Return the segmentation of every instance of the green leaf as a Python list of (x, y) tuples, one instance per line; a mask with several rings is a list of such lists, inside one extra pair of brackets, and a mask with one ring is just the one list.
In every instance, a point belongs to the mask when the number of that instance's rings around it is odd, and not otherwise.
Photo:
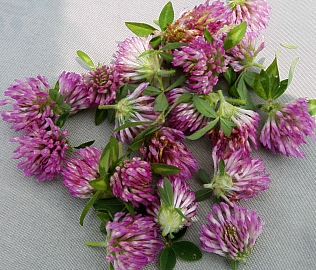
[(89, 66), (92, 67), (94, 67), (94, 64), (90, 57), (85, 53), (83, 51), (79, 50), (77, 52), (78, 57), (85, 63)]
[(172, 109), (180, 103), (186, 103), (190, 102), (192, 98), (192, 94), (188, 93), (183, 93), (185, 94), (180, 95), (176, 100), (168, 109), (165, 113), (165, 117), (166, 116), (170, 113)]
[(239, 261), (240, 260), (231, 260), (231, 264), (232, 270), (237, 270), (238, 269)]
[(298, 57), (296, 58), (295, 58), (291, 64), (289, 74), (288, 81), (288, 85), (290, 85), (292, 81), (296, 65), (299, 59), (299, 57)]
[(199, 169), (198, 172), (198, 178), (203, 182), (201, 183), (208, 184), (210, 183), (210, 179), (211, 179), (209, 175), (202, 169)]
[(213, 43), (214, 39), (211, 33), (206, 29), (203, 31), (203, 33), (205, 40), (211, 43)]
[(126, 202), (122, 201), (128, 211), (133, 218), (135, 215), (134, 207), (133, 206), (131, 202)]
[(161, 128), (154, 125), (152, 126), (150, 126), (137, 135), (130, 144), (129, 147), (130, 150), (134, 151), (139, 149), (140, 147), (140, 146), (145, 138), (147, 136), (160, 129)]
[(219, 171), (221, 176), (225, 174), (226, 170), (225, 171), (226, 167), (223, 159), (220, 159), (218, 166)]
[(157, 37), (153, 37), (150, 41), (150, 45), (154, 48), (152, 49), (158, 49), (162, 42), (162, 37), (160, 36), (155, 36)]
[(254, 86), (253, 91), (254, 89), (255, 94), (262, 98), (262, 99), (267, 100), (269, 99), (269, 95), (268, 97), (269, 92), (267, 91), (266, 93), (266, 87), (269, 87), (269, 79), (264, 70), (261, 70), (260, 74), (257, 75), (254, 81)]
[(284, 43), (280, 43), (280, 45), (286, 48), (291, 49), (296, 49), (299, 47), (296, 45)]
[(89, 185), (93, 187), (94, 189), (102, 191), (106, 190), (108, 186), (108, 178), (106, 177), (102, 177), (98, 178), (94, 180), (89, 182)]
[(70, 112), (65, 112), (67, 113), (64, 113), (58, 117), (58, 120), (56, 122), (56, 126), (60, 127), (61, 128), (63, 127), (66, 122), (66, 121), (68, 118), (70, 114)]
[(81, 226), (83, 226), (83, 222), (85, 217), (89, 210), (97, 199), (100, 193), (100, 191), (95, 191), (97, 192), (93, 195), (85, 206), (81, 214), (79, 222)]
[(190, 222), (192, 222), (192, 219), (189, 218), (185, 216), (181, 210), (181, 208), (174, 208), (174, 211), (175, 209), (177, 213), (184, 219)]
[(173, 190), (170, 181), (166, 178), (164, 178), (163, 187), (162, 189), (159, 185), (158, 188), (158, 190), (160, 197), (162, 201), (166, 206), (173, 207)]
[(223, 131), (225, 135), (225, 136), (229, 137), (231, 134), (232, 128), (236, 126), (237, 125), (233, 122), (224, 118), (221, 118), (220, 120), (220, 124)]
[(127, 122), (115, 129), (113, 132), (116, 132), (122, 130), (126, 128), (142, 125), (152, 124), (154, 122), (144, 121), (140, 121), (138, 122)]
[(159, 52), (159, 54), (166, 62), (171, 63), (173, 59), (173, 55), (169, 53), (163, 52)]
[(208, 102), (201, 98), (196, 95), (194, 95), (193, 98), (193, 102), (195, 106), (196, 109), (203, 115), (210, 118), (215, 118), (218, 116), (214, 109), (211, 106)]
[(169, 1), (164, 7), (161, 12), (159, 16), (159, 21), (158, 19), (159, 25), (160, 27), (163, 32), (167, 27), (167, 24), (171, 24), (173, 22), (174, 18), (174, 12), (173, 7), (171, 2)]
[(201, 259), (202, 257), (202, 253), (198, 246), (197, 247), (194, 243), (187, 241), (180, 241), (172, 244), (172, 248), (178, 257), (183, 260), (188, 261), (197, 261)]
[(101, 222), (106, 224), (110, 219), (111, 221), (111, 218), (109, 214), (110, 213), (100, 212), (96, 214), (99, 219)]
[(143, 52), (139, 55), (138, 56), (137, 58), (139, 59), (145, 56), (153, 54), (155, 54), (158, 52), (155, 50), (149, 49)]
[(49, 92), (49, 98), (50, 96), (51, 100), (57, 103), (58, 97), (59, 99), (60, 93), (59, 94), (58, 89), (49, 89), (48, 94)]
[(274, 100), (281, 96), (286, 90), (288, 86), (288, 79), (284, 79), (286, 80), (281, 81), (279, 87), (276, 91), (273, 92), (272, 99)]
[(246, 21), (242, 22), (242, 23), (235, 27), (228, 33), (226, 38), (224, 42), (224, 49), (227, 50), (235, 46), (241, 41), (245, 34), (246, 33), (247, 23)]
[(168, 87), (166, 88), (165, 92), (167, 92), (174, 88), (176, 88), (178, 86), (183, 84), (186, 79), (185, 75), (181, 75), (179, 78)]
[(147, 86), (144, 91), (143, 94), (143, 95), (147, 96), (145, 95), (150, 96), (156, 96), (161, 93), (161, 90), (155, 87), (151, 86)]
[(229, 66), (229, 67), (223, 74), (227, 82), (231, 85), (233, 85), (235, 82), (237, 78), (236, 72), (235, 72), (231, 66)]
[(170, 270), (174, 269), (174, 268), (176, 264), (176, 256), (172, 248), (167, 246), (163, 249), (163, 250), (160, 256), (160, 269), (163, 270)]
[(110, 166), (111, 148), (110, 141), (105, 147), (101, 155), (99, 163), (99, 171), (100, 177), (101, 177), (105, 176), (108, 172)]
[(255, 107), (251, 97), (244, 81), (244, 76), (242, 76), (239, 80), (237, 86), (237, 90), (236, 88), (238, 95), (239, 93), (240, 98), (246, 101), (246, 105), (241, 107), (245, 108), (243, 109), (254, 110), (255, 110)]
[(171, 239), (169, 239), (173, 242), (181, 238), (185, 235), (186, 232), (188, 227), (186, 226), (184, 227), (176, 233), (173, 233), (173, 236), (175, 236)]
[(206, 188), (207, 189), (202, 189), (195, 192), (195, 200), (196, 202), (200, 202), (205, 200), (211, 198), (212, 193), (213, 193), (212, 189)]
[(311, 116), (315, 116), (316, 114), (316, 99), (312, 99), (308, 101), (308, 105), (309, 113)]
[(150, 164), (151, 168), (151, 171), (154, 173), (162, 175), (172, 175), (180, 172), (182, 170), (178, 168), (178, 167), (166, 164), (152, 163)]
[(167, 98), (165, 94), (166, 93), (161, 93), (157, 96), (156, 101), (154, 105), (154, 111), (163, 111), (167, 109), (169, 105), (168, 102)]
[(274, 60), (266, 70), (266, 74), (268, 75), (269, 79), (269, 83), (270, 97), (273, 98), (274, 94), (274, 92), (278, 89), (280, 84), (280, 80), (277, 61), (277, 55), (274, 59)]
[(142, 37), (146, 37), (151, 34), (152, 34), (154, 30), (156, 30), (157, 29), (149, 25), (144, 23), (132, 22), (125, 22), (125, 24), (132, 32), (138, 36)]
[(95, 125), (99, 125), (100, 124), (107, 118), (107, 114), (108, 110), (106, 109), (101, 109), (97, 108), (95, 114)]
[(247, 85), (253, 89), (254, 87), (255, 78), (257, 77), (258, 73), (254, 72), (246, 72), (245, 74), (244, 72), (243, 78)]
[(96, 141), (94, 140), (90, 141), (89, 141), (79, 145), (80, 146), (73, 147), (76, 149), (84, 148), (88, 146), (90, 146)]
[(172, 42), (174, 43), (169, 43), (158, 50), (161, 50), (159, 51), (171, 50), (180, 48), (182, 46), (187, 46), (187, 43), (177, 42)]
[(110, 270), (115, 270), (113, 264), (112, 263), (108, 264), (110, 265)]
[(93, 205), (93, 206), (96, 211), (109, 213), (111, 216), (112, 217), (116, 214), (114, 213), (125, 211), (126, 213), (126, 207), (122, 201), (117, 198), (109, 198), (105, 199), (100, 199), (96, 201)]
[(212, 122), (211, 122), (201, 129), (197, 131), (189, 136), (187, 136), (187, 139), (192, 140), (196, 140), (200, 138), (206, 133), (210, 130), (216, 125), (219, 120), (219, 118), (214, 119)]

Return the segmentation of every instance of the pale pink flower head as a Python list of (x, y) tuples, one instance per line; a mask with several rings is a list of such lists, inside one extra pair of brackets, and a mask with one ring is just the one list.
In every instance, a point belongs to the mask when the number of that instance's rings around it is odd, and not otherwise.
[(18, 84), (12, 84), (5, 92), (6, 97), (7, 95), (11, 99), (5, 99), (0, 101), (0, 106), (11, 104), (13, 108), (13, 110), (1, 111), (1, 115), (4, 121), (14, 124), (10, 127), (18, 132), (20, 130), (27, 131), (32, 128), (33, 124), (40, 126), (46, 122), (45, 118), (54, 117), (54, 112), (52, 107), (56, 104), (52, 102), (49, 96), (48, 91), (50, 88), (46, 78), (38, 75), (36, 78), (26, 78), (26, 81), (16, 80), (14, 81)]
[(191, 92), (194, 92), (200, 94), (207, 94), (212, 92), (214, 86), (217, 84), (219, 75), (227, 70), (227, 66), (229, 61), (225, 54), (222, 41), (216, 38), (212, 43), (207, 41), (202, 36), (195, 39), (187, 46), (183, 46), (179, 49), (174, 50), (173, 55), (174, 57), (172, 62), (174, 66), (181, 66), (187, 78), (187, 81)]
[(202, 225), (200, 236), (200, 241), (202, 250), (220, 255), (228, 258), (232, 260), (237, 260), (245, 263), (247, 258), (252, 251), (256, 241), (262, 232), (265, 223), (263, 222), (255, 211), (251, 211), (244, 207), (237, 206), (234, 202), (231, 206), (222, 202), (219, 205), (215, 203), (212, 207), (212, 212), (207, 215), (208, 224)]
[(314, 118), (309, 114), (307, 100), (304, 98), (299, 98), (288, 103), (280, 104), (281, 103), (272, 104), (272, 108), (267, 108), (268, 118), (261, 132), (260, 140), (263, 145), (274, 153), (279, 152), (285, 156), (304, 157), (305, 155), (299, 148), (302, 144), (306, 144), (306, 140), (305, 137), (308, 136), (313, 139), (315, 139), (315, 132), (316, 124)]
[(117, 212), (114, 217), (113, 221), (108, 221), (105, 228), (107, 233), (106, 240), (106, 248), (107, 250), (106, 261), (112, 264), (115, 270), (124, 270), (128, 269), (133, 270), (137, 270), (141, 269), (150, 263), (155, 261), (156, 257), (165, 245), (158, 238), (159, 236), (156, 224), (151, 217), (138, 214), (133, 217), (129, 214), (126, 214), (121, 212)]
[(14, 159), (24, 158), (18, 165), (19, 169), (21, 169), (26, 177), (36, 176), (36, 181), (49, 180), (58, 177), (62, 169), (64, 161), (66, 157), (66, 152), (69, 146), (66, 137), (68, 134), (67, 130), (63, 131), (57, 126), (53, 122), (50, 118), (46, 118), (45, 123), (40, 127), (34, 124), (32, 130), (29, 130), (28, 134), (11, 139), (11, 142), (17, 142), (21, 145), (14, 151)]
[(153, 182), (152, 178), (151, 167), (149, 163), (140, 159), (139, 157), (134, 157), (130, 160), (126, 160), (120, 164), (116, 166), (115, 171), (110, 178), (110, 185), (112, 189), (113, 194), (118, 197), (123, 201), (132, 203), (134, 207), (139, 207), (140, 204), (147, 205), (151, 203), (155, 198), (153, 194)]
[(62, 183), (69, 189), (71, 195), (75, 197), (84, 198), (88, 198), (92, 197), (94, 188), (88, 183), (100, 177), (98, 168), (100, 159), (101, 153), (97, 148), (93, 147), (86, 147), (78, 150), (74, 153), (76, 156), (70, 158), (65, 161), (65, 165), (62, 169), (62, 175), (63, 179)]

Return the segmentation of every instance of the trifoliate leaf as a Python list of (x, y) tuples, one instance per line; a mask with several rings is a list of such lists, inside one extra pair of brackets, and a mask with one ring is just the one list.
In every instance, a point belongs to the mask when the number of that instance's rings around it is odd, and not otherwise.
[(281, 96), (286, 90), (288, 86), (288, 79), (284, 79), (286, 80), (281, 81), (279, 86), (278, 89), (273, 92), (272, 100), (273, 99), (274, 100)]
[(200, 202), (205, 200), (211, 198), (211, 197), (213, 193), (212, 189), (206, 188), (204, 189), (202, 189), (195, 192), (195, 200), (196, 202)]
[(202, 253), (200, 249), (194, 243), (187, 241), (179, 241), (181, 242), (176, 242), (172, 244), (172, 248), (178, 257), (183, 260), (188, 261), (197, 261), (201, 259), (202, 257)]
[(245, 34), (246, 33), (247, 23), (246, 21), (242, 22), (242, 23), (235, 27), (228, 33), (226, 38), (224, 42), (224, 49), (227, 50), (235, 46), (241, 41)]
[(198, 172), (198, 177), (202, 182), (204, 184), (209, 184), (211, 178), (210, 177), (203, 169), (199, 169)]
[(257, 75), (254, 81), (254, 87), (253, 89), (255, 93), (256, 94), (260, 97), (265, 100), (267, 100), (270, 98), (269, 85), (269, 78), (266, 73), (265, 70), (262, 69), (260, 73), (260, 74)]
[(136, 35), (140, 37), (146, 37), (151, 34), (152, 34), (154, 30), (156, 30), (157, 29), (149, 25), (144, 23), (132, 22), (125, 22), (125, 25)]
[(159, 21), (158, 19), (159, 25), (160, 27), (163, 32), (167, 27), (167, 24), (171, 24), (173, 22), (174, 18), (174, 12), (173, 7), (171, 2), (169, 1), (164, 7), (161, 12), (159, 16)]
[(210, 130), (216, 125), (219, 120), (219, 118), (214, 119), (212, 122), (211, 122), (201, 129), (197, 131), (189, 136), (187, 136), (187, 139), (192, 140), (196, 140), (200, 138), (206, 133)]
[(160, 258), (160, 269), (163, 270), (172, 270), (176, 264), (176, 257), (175, 253), (171, 247), (167, 246), (166, 246), (161, 253)]
[(153, 37), (150, 41), (150, 45), (154, 48), (152, 49), (158, 49), (162, 42), (162, 37), (160, 36), (155, 36), (157, 37)]
[(203, 33), (205, 40), (211, 43), (213, 43), (214, 39), (211, 33), (206, 29), (203, 31)]
[(309, 114), (312, 116), (315, 116), (316, 114), (316, 99), (311, 99), (313, 100), (309, 100), (308, 103)]
[(220, 119), (220, 124), (223, 131), (225, 135), (225, 136), (229, 137), (231, 134), (231, 132), (233, 128), (234, 127), (237, 125), (235, 123), (227, 119), (223, 118)]
[(274, 60), (266, 70), (266, 73), (269, 78), (269, 86), (270, 92), (269, 96), (272, 97), (274, 96), (274, 92), (279, 88), (280, 82), (279, 72), (278, 68), (277, 59), (277, 55), (274, 59)]
[(97, 199), (100, 193), (100, 191), (96, 191), (96, 192), (90, 199), (83, 209), (81, 214), (79, 222), (81, 226), (83, 226), (83, 222), (85, 217), (89, 210), (95, 202)]
[(286, 48), (291, 49), (296, 49), (299, 47), (296, 45), (284, 43), (280, 43), (280, 45)]
[(246, 101), (246, 105), (242, 106), (242, 108), (250, 110), (255, 110), (255, 107), (251, 97), (244, 81), (244, 76), (241, 76), (237, 84), (237, 89), (236, 87), (237, 92), (241, 99), (244, 99), (242, 100)]
[(162, 175), (172, 175), (180, 172), (182, 170), (178, 168), (178, 167), (166, 164), (152, 163), (150, 164), (151, 168), (151, 171), (154, 173)]
[(196, 95), (194, 95), (192, 99), (196, 109), (203, 115), (210, 118), (215, 118), (218, 116), (214, 109), (211, 106), (208, 102)]
[(94, 64), (90, 57), (85, 53), (83, 51), (79, 50), (77, 52), (78, 57), (86, 64), (91, 67), (94, 67)]
[(154, 111), (163, 111), (167, 109), (169, 105), (168, 102), (167, 98), (165, 94), (166, 93), (161, 93), (157, 96), (154, 106)]
[(246, 84), (253, 89), (254, 87), (254, 83), (255, 79), (258, 74), (259, 73), (253, 72), (246, 72), (243, 74), (243, 78)]
[(93, 141), (90, 141), (83, 143), (78, 146), (74, 147), (76, 149), (84, 148), (88, 146), (91, 146), (95, 141), (96, 140), (91, 140)]

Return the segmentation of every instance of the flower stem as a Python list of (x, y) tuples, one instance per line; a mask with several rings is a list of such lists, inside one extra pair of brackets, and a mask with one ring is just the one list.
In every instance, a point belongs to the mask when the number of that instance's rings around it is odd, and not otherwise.
[(265, 66), (255, 62), (254, 64), (253, 62), (253, 66), (260, 67), (258, 68), (264, 69), (267, 67)]
[(101, 247), (105, 247), (106, 246), (106, 242), (95, 242), (87, 241), (84, 243), (88, 246)]
[(104, 105), (98, 106), (98, 109), (117, 109), (117, 105), (116, 104), (114, 105)]

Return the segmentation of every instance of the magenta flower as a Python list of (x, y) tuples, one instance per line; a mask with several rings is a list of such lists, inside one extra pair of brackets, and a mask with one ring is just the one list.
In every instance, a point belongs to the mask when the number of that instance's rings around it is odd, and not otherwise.
[(145, 160), (151, 163), (159, 163), (171, 165), (178, 167), (181, 171), (176, 174), (171, 176), (171, 178), (178, 177), (184, 179), (192, 177), (192, 172), (196, 172), (198, 165), (197, 161), (192, 154), (182, 142), (185, 138), (184, 134), (181, 131), (167, 127), (163, 127), (151, 135), (149, 139), (144, 141), (140, 148), (140, 151), (143, 156)]
[(111, 104), (115, 101), (116, 95), (116, 91), (122, 84), (120, 80), (118, 72), (115, 70), (113, 65), (102, 65), (104, 66), (97, 67), (89, 73), (86, 77), (86, 82), (89, 88), (89, 92), (90, 102), (97, 105), (106, 105)]
[(207, 215), (208, 224), (202, 226), (200, 237), (201, 246), (204, 251), (210, 252), (235, 260), (241, 261), (245, 263), (247, 258), (252, 251), (255, 243), (261, 233), (265, 223), (260, 218), (255, 211), (251, 211), (246, 208), (238, 206), (233, 202), (231, 208), (228, 204), (221, 202), (220, 205), (214, 204), (212, 207), (212, 212)]
[[(183, 179), (179, 178), (175, 178), (171, 183), (173, 191), (173, 205), (171, 206), (165, 205), (162, 200), (153, 200), (151, 205), (147, 208), (147, 212), (152, 215), (159, 226), (162, 232), (163, 236), (169, 235), (170, 238), (174, 238), (173, 233), (177, 232), (186, 226), (190, 226), (195, 218), (198, 204), (195, 201), (195, 193), (191, 190), (189, 186)], [(163, 179), (158, 182), (159, 187), (163, 187)], [(175, 210), (176, 208), (182, 212), (182, 216)]]
[(247, 23), (247, 27), (248, 31), (252, 31), (258, 34), (267, 27), (270, 16), (270, 12), (271, 8), (269, 4), (268, 4), (266, 0), (231, 0), (229, 3), (231, 10), (231, 15), (229, 18), (229, 24), (238, 25), (244, 21), (248, 22)]
[[(168, 120), (169, 125), (173, 128), (184, 132), (188, 131), (193, 132), (203, 127), (203, 126), (209, 119), (200, 113), (195, 107), (192, 101), (185, 103), (180, 103), (173, 108), (170, 113), (170, 117)], [(172, 105), (182, 94), (191, 92), (187, 88), (181, 87), (183, 88), (175, 88), (167, 92), (167, 96), (169, 104)]]
[(241, 149), (232, 153), (228, 158), (224, 160), (225, 167), (222, 173), (219, 164), (220, 160), (213, 156), (214, 166), (215, 171), (214, 176), (210, 184), (204, 184), (203, 187), (213, 189), (214, 195), (222, 199), (233, 201), (246, 200), (251, 198), (258, 193), (267, 189), (270, 182), (269, 175), (264, 173), (265, 171), (265, 167), (261, 159), (258, 158), (244, 157)]
[(124, 269), (136, 270), (141, 269), (151, 262), (155, 261), (157, 254), (163, 249), (164, 245), (158, 238), (159, 236), (156, 225), (151, 217), (145, 217), (138, 214), (133, 217), (129, 214), (119, 212), (115, 214), (113, 221), (108, 221), (106, 225), (106, 230), (107, 234), (106, 238), (107, 244), (107, 252), (106, 261), (112, 263), (115, 270), (126, 270)]
[(315, 139), (315, 131), (316, 125), (315, 121), (308, 112), (308, 105), (305, 98), (300, 98), (284, 104), (276, 103), (265, 109), (268, 113), (268, 118), (261, 132), (260, 140), (263, 145), (274, 153), (277, 151), (287, 156), (300, 157), (304, 157), (305, 155), (299, 148), (302, 143), (306, 144), (305, 136), (309, 136), (310, 138)]
[(61, 171), (63, 179), (62, 183), (69, 189), (71, 195), (75, 197), (84, 198), (88, 198), (92, 197), (94, 188), (88, 183), (100, 177), (98, 168), (101, 152), (97, 148), (93, 147), (86, 147), (78, 150), (75, 153), (77, 156), (67, 159), (65, 163), (65, 167)]
[(46, 118), (55, 116), (53, 111), (52, 106), (56, 104), (49, 98), (48, 90), (50, 87), (45, 77), (38, 76), (37, 78), (27, 78), (26, 81), (16, 80), (17, 84), (12, 85), (5, 91), (5, 95), (11, 98), (11, 99), (0, 100), (0, 106), (8, 104), (12, 104), (13, 109), (11, 110), (1, 112), (1, 115), (4, 121), (11, 123), (15, 123), (10, 127), (17, 131), (21, 130), (23, 131), (27, 131), (32, 128), (33, 124), (40, 126), (44, 124)]
[(91, 105), (90, 100), (88, 94), (88, 89), (84, 82), (83, 76), (79, 74), (72, 72), (67, 72), (63, 71), (58, 80), (60, 94), (64, 97), (64, 102), (68, 104), (71, 108), (71, 114), (75, 114), (79, 111), (89, 108)]
[(110, 178), (110, 185), (112, 189), (113, 194), (118, 197), (123, 201), (132, 203), (134, 207), (139, 207), (139, 204), (147, 205), (151, 203), (151, 201), (155, 199), (155, 197), (152, 193), (153, 182), (152, 179), (151, 167), (149, 163), (145, 161), (143, 161), (138, 157), (134, 157), (130, 160), (126, 160), (121, 164), (116, 167), (114, 174)]
[(229, 60), (226, 58), (225, 51), (223, 47), (223, 42), (220, 40), (215, 40), (211, 43), (205, 40), (204, 37), (197, 37), (187, 46), (182, 46), (180, 50), (175, 50), (173, 54), (174, 55), (173, 62), (172, 62), (174, 66), (181, 66), (186, 75), (188, 79), (188, 84), (191, 92), (195, 92), (201, 94), (207, 94), (212, 92), (213, 87), (218, 83), (218, 75), (226, 71)]
[(23, 158), (24, 160), (19, 163), (18, 166), (24, 173), (24, 175), (28, 177), (35, 176), (37, 181), (48, 180), (58, 177), (58, 176), (62, 169), (64, 161), (66, 157), (66, 152), (69, 146), (66, 137), (69, 133), (66, 131), (62, 131), (57, 125), (56, 127), (50, 118), (46, 118), (46, 123), (40, 127), (35, 124), (34, 123), (32, 131), (31, 129), (28, 134), (21, 137), (16, 137), (10, 140), (13, 142), (17, 142), (21, 145), (13, 152), (15, 153), (13, 157), (15, 159)]

